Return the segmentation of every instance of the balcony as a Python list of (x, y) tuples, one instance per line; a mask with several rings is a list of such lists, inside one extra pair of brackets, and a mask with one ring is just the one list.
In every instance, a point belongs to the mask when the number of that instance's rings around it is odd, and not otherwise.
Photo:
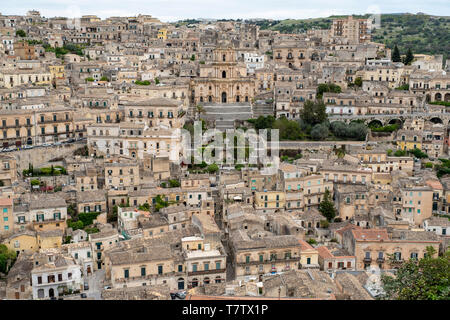
[(224, 273), (226, 272), (226, 269), (222, 269), (224, 268), (220, 269), (216, 269), (204, 270), (194, 271), (188, 272), (188, 276), (203, 275), (209, 274)]
[(372, 258), (368, 257), (365, 257), (363, 260), (364, 263), (371, 263), (372, 262)]
[(293, 262), (300, 261), (300, 257), (289, 257), (291, 258), (287, 258), (269, 259), (265, 259), (261, 261), (260, 260), (245, 262), (237, 262), (236, 265), (239, 266), (246, 266), (264, 264), (280, 263), (285, 262)]
[(376, 263), (384, 263), (385, 262), (385, 258), (383, 257), (378, 257), (376, 261), (378, 262)]
[(45, 120), (43, 121), (39, 120), (38, 123), (39, 124), (50, 124), (55, 123), (68, 122), (72, 122), (72, 119), (70, 118), (66, 119), (60, 119), (52, 120), (54, 119), (48, 120), (43, 119)]

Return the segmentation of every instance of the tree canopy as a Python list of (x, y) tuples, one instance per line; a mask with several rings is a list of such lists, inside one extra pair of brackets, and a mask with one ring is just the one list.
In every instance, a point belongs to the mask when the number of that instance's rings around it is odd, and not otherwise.
[(403, 263), (397, 271), (395, 276), (382, 275), (381, 280), (385, 292), (381, 299), (410, 300), (450, 300), (450, 251), (447, 251), (443, 256), (433, 257), (435, 250), (431, 247), (427, 247), (427, 255), (419, 260), (415, 259), (411, 259)]
[(414, 58), (414, 56), (412, 52), (411, 48), (408, 48), (406, 55), (403, 61), (404, 64), (406, 65), (410, 65)]
[(334, 204), (331, 199), (330, 192), (327, 188), (325, 192), (323, 200), (320, 202), (319, 206), (319, 210), (322, 214), (325, 218), (326, 217), (329, 222), (331, 222), (337, 214), (337, 210), (335, 209)]
[(323, 100), (318, 100), (315, 102), (308, 100), (304, 103), (304, 104), (303, 108), (300, 113), (300, 118), (306, 123), (312, 126), (323, 122), (327, 119), (326, 108), (325, 104), (324, 104)]
[(397, 45), (396, 44), (392, 52), (391, 58), (392, 62), (401, 62), (401, 59), (400, 52)]
[(335, 84), (330, 84), (324, 83), (326, 84), (319, 84), (317, 90), (317, 97), (318, 99), (322, 99), (324, 91), (325, 92), (330, 92), (337, 93), (341, 93), (341, 87)]
[(21, 38), (26, 37), (26, 32), (24, 30), (20, 29), (16, 31), (16, 36), (23, 37)]
[(16, 252), (12, 250), (8, 249), (7, 245), (1, 244), (0, 245), (0, 272), (5, 273), (7, 273), (14, 262), (16, 258)]

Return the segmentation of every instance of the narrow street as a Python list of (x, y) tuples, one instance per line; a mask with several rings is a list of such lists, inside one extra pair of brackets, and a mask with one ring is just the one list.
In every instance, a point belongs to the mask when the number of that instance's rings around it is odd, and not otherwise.
[(84, 278), (87, 280), (89, 285), (89, 290), (84, 291), (82, 291), (86, 293), (88, 298), (91, 298), (97, 300), (101, 300), (101, 293), (103, 289), (104, 285), (103, 286), (103, 281), (105, 278), (105, 270), (99, 270), (90, 275)]

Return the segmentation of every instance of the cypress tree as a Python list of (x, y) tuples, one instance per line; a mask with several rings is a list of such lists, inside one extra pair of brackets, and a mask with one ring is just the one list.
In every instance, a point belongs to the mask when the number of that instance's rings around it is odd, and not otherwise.
[(401, 62), (401, 59), (399, 50), (397, 46), (398, 45), (395, 45), (394, 50), (393, 50), (391, 58), (393, 62)]

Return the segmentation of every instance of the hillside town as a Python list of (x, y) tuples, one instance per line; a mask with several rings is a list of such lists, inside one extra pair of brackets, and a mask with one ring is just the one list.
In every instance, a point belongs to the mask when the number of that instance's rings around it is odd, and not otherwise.
[[(0, 15), (0, 274), (0, 300), (228, 300), (250, 299), (345, 300), (375, 300), (385, 295), (382, 276), (394, 276), (407, 261), (443, 256), (448, 250), (450, 235), (450, 166), (448, 133), (450, 121), (450, 57), (398, 51), (371, 40), (372, 20), (350, 16), (334, 19), (330, 29), (313, 29), (291, 35), (262, 29), (251, 21), (202, 20), (197, 22), (165, 23), (150, 15), (102, 18), (86, 14), (79, 18), (47, 17), (32, 9), (25, 15)], [(183, 132), (193, 132), (196, 122), (205, 130), (279, 130), (278, 149), (270, 149), (274, 162), (192, 163), (190, 150), (183, 148)], [(216, 141), (206, 138), (195, 149), (205, 150)]]

